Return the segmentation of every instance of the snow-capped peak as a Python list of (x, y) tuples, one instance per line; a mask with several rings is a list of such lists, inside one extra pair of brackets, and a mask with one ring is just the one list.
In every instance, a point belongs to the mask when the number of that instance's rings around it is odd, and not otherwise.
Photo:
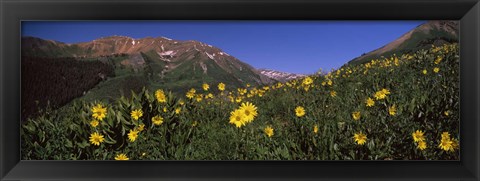
[(274, 79), (281, 82), (285, 82), (291, 80), (300, 78), (305, 76), (307, 75), (302, 74), (298, 74), (283, 72), (274, 70), (266, 69), (259, 69), (260, 73), (272, 79)]

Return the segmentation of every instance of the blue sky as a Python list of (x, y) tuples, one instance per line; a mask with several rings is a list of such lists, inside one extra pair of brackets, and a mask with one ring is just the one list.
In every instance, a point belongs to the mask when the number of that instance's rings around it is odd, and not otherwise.
[(396, 39), (405, 33), (426, 21), (46, 21), (23, 21), (22, 26), (22, 36), (31, 36), (68, 43), (88, 42), (101, 37), (116, 35), (121, 35), (136, 38), (143, 38), (149, 36), (155, 37), (162, 36), (177, 40), (197, 40), (217, 47), (229, 54), (257, 68), (266, 68), (294, 73), (313, 73), (321, 69), (326, 70), (335, 69), (352, 59), (370, 51), (378, 48)]

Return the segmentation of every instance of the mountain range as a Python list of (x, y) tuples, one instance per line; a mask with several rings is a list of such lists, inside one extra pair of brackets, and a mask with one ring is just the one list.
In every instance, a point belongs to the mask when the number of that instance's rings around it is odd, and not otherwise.
[[(283, 82), (303, 77), (307, 75), (289, 73), (268, 69), (257, 69), (225, 52), (221, 49), (205, 43), (193, 40), (181, 41), (163, 37), (148, 37), (137, 39), (125, 36), (114, 35), (97, 39), (92, 41), (72, 44), (32, 37), (22, 37), (22, 57), (72, 58), (81, 62), (99, 61), (107, 64), (114, 68), (114, 75), (107, 79), (101, 77), (102, 82), (93, 88), (85, 92), (83, 97), (94, 99), (112, 99), (122, 94), (127, 94), (132, 90), (136, 91), (141, 87), (146, 87), (152, 90), (160, 88), (170, 90), (174, 92), (183, 93), (192, 88), (200, 90), (203, 83), (215, 85), (221, 82), (227, 83), (227, 88), (233, 89), (239, 87), (243, 87), (247, 84), (254, 86), (266, 85), (278, 82)], [(384, 46), (353, 59), (345, 64), (361, 64), (377, 58), (386, 57), (395, 54), (408, 53), (435, 45), (458, 42), (458, 21), (428, 21), (406, 33), (397, 39)], [(26, 76), (22, 75), (22, 79), (28, 77), (28, 72)], [(102, 75), (106, 73), (98, 73)]]
[(180, 41), (174, 40), (164, 37), (148, 37), (140, 39), (136, 39), (124, 36), (108, 36), (88, 42), (71, 44), (31, 37), (24, 37), (22, 40), (22, 56), (49, 57), (74, 57), (78, 59), (104, 59), (110, 57), (122, 57), (122, 60), (113, 64), (133, 69), (137, 72), (142, 70), (147, 71), (150, 79), (160, 82), (171, 81), (183, 81), (188, 80), (194, 84), (204, 82), (228, 82), (237, 86), (244, 85), (248, 83), (255, 85), (270, 84), (273, 80), (261, 73), (251, 66), (224, 52), (220, 49), (204, 43), (192, 40), (188, 41)]

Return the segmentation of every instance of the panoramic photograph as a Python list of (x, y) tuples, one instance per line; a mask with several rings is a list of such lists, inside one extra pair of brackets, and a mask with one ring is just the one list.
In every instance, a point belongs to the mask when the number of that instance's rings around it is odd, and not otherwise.
[(310, 160), (314, 161), (339, 160), (460, 160), (460, 86), (459, 21), (433, 20), (395, 21), (21, 21), (21, 113), (20, 132), (22, 160), (199, 160), (203, 161), (216, 160)]

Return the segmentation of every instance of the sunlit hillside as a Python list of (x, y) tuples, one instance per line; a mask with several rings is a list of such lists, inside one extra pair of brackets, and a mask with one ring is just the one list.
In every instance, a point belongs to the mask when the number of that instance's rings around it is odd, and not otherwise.
[(349, 65), (324, 75), (314, 75), (268, 86), (257, 86), (246, 84), (236, 89), (228, 82), (208, 83), (190, 90), (184, 95), (173, 95), (168, 89), (144, 90), (110, 102), (90, 100), (76, 100), (61, 109), (46, 109), (36, 118), (27, 120), (21, 127), (22, 159), (31, 160), (53, 159), (58, 160), (268, 160), (459, 160), (459, 82), (459, 49), (457, 43), (419, 50), (410, 54), (395, 55), (385, 58), (371, 60), (363, 64)]

